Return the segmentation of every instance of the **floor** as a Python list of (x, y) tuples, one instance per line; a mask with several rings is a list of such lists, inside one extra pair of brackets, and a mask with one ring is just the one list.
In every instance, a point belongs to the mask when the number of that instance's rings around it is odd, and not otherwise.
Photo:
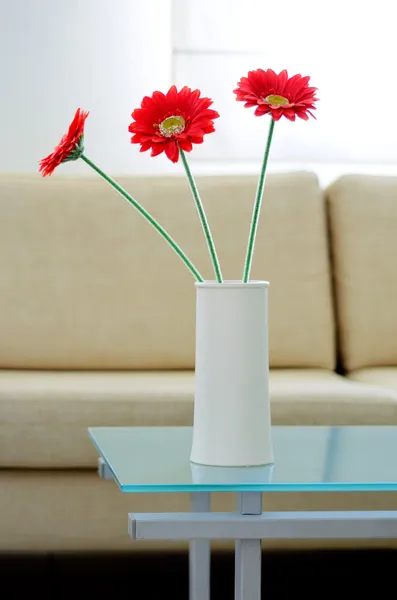
[[(74, 555), (0, 556), (0, 599), (5, 600), (20, 600), (30, 597), (37, 597), (41, 600), (64, 600), (84, 596), (96, 600), (112, 600), (119, 596), (149, 600), (169, 597), (173, 600), (188, 600), (188, 563), (186, 554), (158, 555), (135, 555)], [(265, 553), (263, 557), (263, 599), (295, 599), (297, 591), (307, 600), (333, 596), (338, 600), (358, 598), (388, 597), (394, 587), (397, 550), (390, 551), (296, 552)], [(233, 554), (215, 554), (212, 563), (212, 591), (211, 600), (227, 600), (233, 598)]]

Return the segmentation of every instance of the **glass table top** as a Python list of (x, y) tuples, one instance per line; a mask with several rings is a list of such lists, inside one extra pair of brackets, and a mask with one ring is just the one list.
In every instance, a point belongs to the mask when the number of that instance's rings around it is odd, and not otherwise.
[(192, 427), (95, 427), (89, 429), (89, 434), (99, 453), (111, 470), (122, 492), (162, 492), (227, 491), (231, 492), (254, 491), (308, 491), (377, 491), (388, 490), (397, 491), (397, 427), (382, 426), (376, 427), (319, 427), (278, 426), (272, 428), (275, 461), (273, 465), (257, 467), (210, 467), (190, 463)]

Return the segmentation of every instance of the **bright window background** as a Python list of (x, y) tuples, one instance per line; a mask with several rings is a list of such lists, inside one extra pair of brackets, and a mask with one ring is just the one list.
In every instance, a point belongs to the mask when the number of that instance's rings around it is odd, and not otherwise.
[[(395, 100), (397, 96), (394, 2), (390, 0), (298, 0), (156, 0), (3, 0), (0, 4), (0, 69), (2, 80), (0, 99), (0, 170), (15, 172), (36, 172), (39, 158), (50, 152), (68, 125), (78, 105), (91, 111), (86, 127), (87, 154), (110, 173), (182, 173), (181, 165), (173, 165), (163, 156), (151, 159), (129, 143), (128, 126), (131, 112), (146, 94), (151, 94), (156, 89), (167, 90), (171, 83), (201, 88), (203, 94), (212, 97), (221, 117), (216, 123), (217, 133), (207, 136), (203, 145), (195, 147), (189, 158), (196, 173), (257, 173), (262, 156), (269, 122), (267, 117), (258, 118), (236, 101), (232, 91), (241, 76), (258, 67), (312, 75), (312, 84), (319, 88), (317, 120), (291, 123), (282, 119), (276, 126), (270, 161), (270, 170), (306, 168), (316, 171), (324, 183), (343, 172), (397, 173), (397, 129), (395, 115)], [(87, 166), (78, 161), (61, 167), (64, 173), (87, 173)]]
[[(85, 144), (88, 156), (109, 173), (113, 174), (154, 172), (168, 165), (165, 160), (156, 161), (140, 153), (137, 147), (131, 146), (128, 128), (131, 113), (145, 95), (156, 89), (168, 89), (171, 80), (172, 56), (171, 0), (0, 0), (0, 64), (1, 82), (0, 105), (0, 171), (23, 172), (36, 172), (39, 159), (51, 151), (67, 128), (78, 106), (90, 111), (86, 126)], [(59, 170), (66, 174), (91, 172), (81, 160), (61, 166)]]
[(241, 76), (256, 68), (272, 68), (277, 71), (287, 68), (290, 74), (311, 75), (311, 84), (318, 87), (317, 121), (291, 123), (284, 119), (277, 123), (271, 154), (272, 165), (282, 167), (289, 165), (351, 169), (383, 171), (393, 171), (397, 163), (397, 130), (393, 106), (397, 93), (394, 3), (390, 0), (335, 0), (328, 2), (313, 0), (286, 0), (279, 2), (256, 0), (173, 0), (173, 60), (174, 76), (178, 85), (186, 84), (199, 88), (214, 99), (214, 107), (222, 114), (217, 123), (217, 134), (209, 137), (205, 145), (194, 152), (195, 160), (244, 165), (248, 169), (262, 157), (269, 119), (253, 117), (252, 110), (244, 109), (242, 103), (237, 103), (232, 92)]

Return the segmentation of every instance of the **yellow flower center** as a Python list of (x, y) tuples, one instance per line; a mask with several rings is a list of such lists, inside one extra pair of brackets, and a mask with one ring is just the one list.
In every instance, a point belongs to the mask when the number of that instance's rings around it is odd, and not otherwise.
[(159, 128), (160, 133), (165, 137), (171, 137), (180, 133), (185, 129), (185, 121), (183, 117), (178, 115), (174, 115), (167, 118), (160, 123)]
[(269, 103), (271, 105), (276, 107), (281, 106), (285, 106), (283, 105), (289, 104), (289, 100), (286, 98), (280, 95), (270, 95), (265, 98), (265, 101)]

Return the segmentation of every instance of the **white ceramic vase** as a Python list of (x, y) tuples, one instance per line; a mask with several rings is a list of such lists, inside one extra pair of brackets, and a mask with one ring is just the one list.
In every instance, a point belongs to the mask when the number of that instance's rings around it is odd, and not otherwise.
[(215, 282), (196, 283), (197, 300), (196, 307), (196, 352), (194, 422), (191, 461), (199, 464), (217, 466), (252, 466), (273, 463), (269, 390), (268, 330), (268, 283), (264, 281), (244, 283), (236, 281), (226, 281), (220, 284)]

